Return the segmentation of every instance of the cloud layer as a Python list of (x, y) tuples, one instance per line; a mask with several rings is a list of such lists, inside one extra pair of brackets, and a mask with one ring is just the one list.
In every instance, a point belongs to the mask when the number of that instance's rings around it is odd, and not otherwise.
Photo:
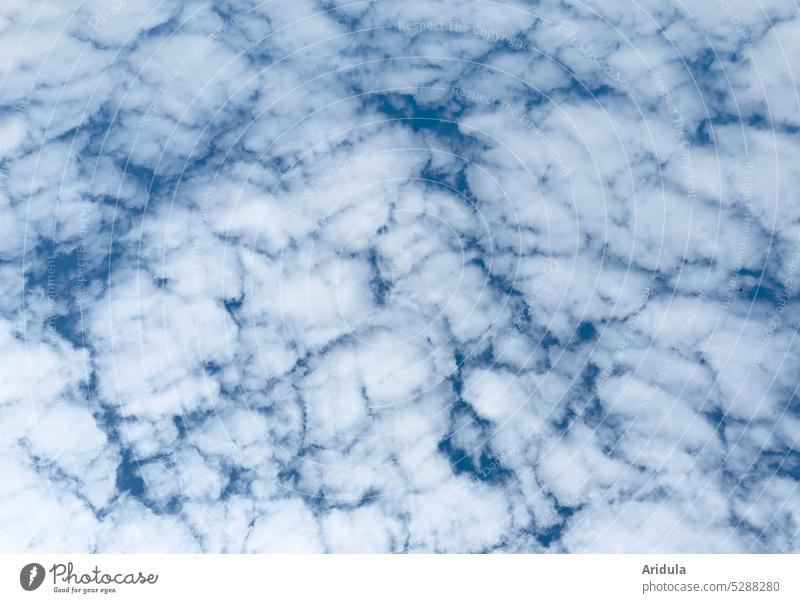
[(10, 2), (0, 17), (0, 354), (0, 522), (3, 552), (800, 552), (800, 435), (798, 305), (800, 258), (800, 116), (799, 7), (786, 1), (677, 3), (426, 1), (389, 2), (91, 0), (79, 4)]

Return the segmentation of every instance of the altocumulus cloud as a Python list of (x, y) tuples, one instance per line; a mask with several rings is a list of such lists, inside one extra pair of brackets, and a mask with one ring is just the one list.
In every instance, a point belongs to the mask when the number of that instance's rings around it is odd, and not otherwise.
[(779, 552), (800, 550), (800, 428), (798, 327), (800, 279), (800, 120), (797, 6), (787, 1), (613, 2), (366, 1), (90, 1), (5, 4), (0, 17), (0, 471), (0, 549), (6, 552), (317, 552)]

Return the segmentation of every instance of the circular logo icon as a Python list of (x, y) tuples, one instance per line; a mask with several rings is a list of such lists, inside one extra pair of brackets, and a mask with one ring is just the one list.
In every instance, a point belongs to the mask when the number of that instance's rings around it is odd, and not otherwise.
[(45, 576), (45, 570), (43, 566), (37, 563), (30, 563), (23, 567), (20, 573), (20, 583), (23, 589), (27, 591), (34, 591), (43, 583)]

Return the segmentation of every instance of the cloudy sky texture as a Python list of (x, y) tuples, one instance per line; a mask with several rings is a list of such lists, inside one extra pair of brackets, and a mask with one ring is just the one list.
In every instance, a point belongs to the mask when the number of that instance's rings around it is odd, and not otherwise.
[(797, 338), (800, 284), (800, 13), (794, 0), (496, 2), (487, 0), (338, 1), (5, 0), (0, 18), (0, 552), (800, 552), (800, 343)]

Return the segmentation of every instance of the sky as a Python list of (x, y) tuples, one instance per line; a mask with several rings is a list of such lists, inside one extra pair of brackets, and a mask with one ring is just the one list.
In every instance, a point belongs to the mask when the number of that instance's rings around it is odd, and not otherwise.
[(0, 523), (0, 552), (653, 553), (800, 552), (800, 344), (800, 201), (800, 14), (795, 0), (615, 1), (340, 0), (87, 0), (5, 1), (0, 9)]

